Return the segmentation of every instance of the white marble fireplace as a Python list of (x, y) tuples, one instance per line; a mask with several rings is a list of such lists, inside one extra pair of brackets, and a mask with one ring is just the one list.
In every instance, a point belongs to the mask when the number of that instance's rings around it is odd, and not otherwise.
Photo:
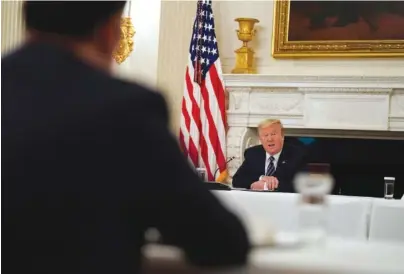
[(229, 165), (230, 176), (232, 176), (242, 161), (245, 148), (259, 143), (257, 138), (256, 127), (261, 120), (268, 118), (281, 119), (286, 129), (286, 133), (300, 135), (343, 137), (343, 136), (373, 138), (385, 138), (404, 139), (404, 77), (356, 77), (296, 76), (246, 75), (225, 74), (224, 79), (229, 98), (229, 103), (227, 113), (229, 129), (227, 139), (227, 157), (236, 157)]

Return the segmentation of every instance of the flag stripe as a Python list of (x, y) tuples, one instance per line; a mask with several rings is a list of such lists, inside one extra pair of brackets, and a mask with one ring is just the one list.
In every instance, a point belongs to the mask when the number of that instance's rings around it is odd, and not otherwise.
[[(206, 136), (207, 144), (207, 151), (201, 152), (202, 153), (207, 153), (207, 156), (208, 162), (204, 165), (213, 172), (216, 168), (216, 159), (213, 146), (210, 137), (210, 132), (212, 131), (211, 126), (212, 123), (207, 119), (207, 114), (210, 111), (206, 111), (206, 108), (209, 108), (209, 104), (210, 103), (205, 100), (203, 100), (203, 107), (201, 111), (201, 117), (203, 117), (204, 125), (202, 135)], [(202, 92), (203, 96), (204, 97), (206, 93), (205, 88), (202, 88)], [(212, 173), (212, 177), (213, 179), (213, 175)], [(201, 86), (204, 87), (204, 85)]]
[(191, 130), (196, 128), (193, 121), (190, 116), (189, 113), (191, 113), (191, 109), (192, 109), (190, 100), (187, 92), (188, 90), (189, 89), (185, 89), (183, 101), (183, 113), (182, 118), (186, 121), (185, 128), (183, 124), (182, 126), (183, 126), (182, 130), (184, 137), (184, 141), (187, 146), (186, 148), (188, 152), (188, 155), (189, 159), (193, 164), (197, 164), (197, 150), (194, 142), (192, 138), (191, 137)]
[[(191, 158), (194, 166), (199, 166), (200, 162), (199, 158), (203, 158), (201, 159), (206, 167), (208, 162), (207, 157), (207, 146), (205, 138), (202, 133), (202, 121), (207, 119), (203, 119), (199, 105), (200, 104), (196, 103), (201, 101), (201, 96), (200, 87), (191, 81), (190, 74), (192, 75), (194, 71), (192, 66), (188, 66), (188, 72), (186, 79), (188, 90), (189, 91), (184, 93), (188, 95), (192, 104), (192, 115), (193, 121), (196, 126), (195, 130), (191, 128), (190, 134), (194, 144), (199, 144), (200, 150), (199, 154), (197, 148), (194, 153), (190, 153)], [(196, 97), (198, 100), (197, 102)]]
[(197, 166), (199, 161), (198, 158), (198, 150), (196, 145), (199, 145), (199, 133), (201, 130), (201, 124), (199, 114), (200, 110), (198, 105), (195, 100), (193, 94), (193, 84), (191, 81), (189, 73), (187, 73), (186, 77), (186, 81), (187, 89), (184, 94), (185, 94), (186, 104), (188, 115), (191, 114), (192, 118), (190, 121), (190, 126), (189, 133), (190, 135), (189, 142), (193, 144), (192, 147), (190, 145), (189, 149), (190, 154), (189, 154), (193, 164)]
[[(217, 154), (216, 155), (217, 162), (225, 162), (225, 160), (218, 135), (217, 129), (213, 118), (212, 115), (211, 109), (209, 107), (210, 101), (208, 91), (206, 88), (205, 82), (203, 86), (202, 84), (202, 95), (203, 95), (205, 111), (207, 118), (209, 126), (209, 134), (207, 135), (213, 148), (212, 154), (213, 153)], [(215, 100), (212, 100), (213, 104)], [(213, 109), (213, 111), (218, 109), (216, 108), (217, 109)]]
[(215, 64), (210, 71), (211, 78), (210, 76), (211, 83), (213, 87), (212, 89), (215, 91), (215, 95), (216, 95), (220, 111), (221, 116), (221, 120), (222, 120), (224, 125), (225, 123), (226, 125), (225, 103), (226, 105), (225, 98), (225, 93), (223, 85), (223, 81), (218, 73), (217, 67), (221, 68), (220, 67), (220, 60), (217, 60)]
[(181, 117), (181, 122), (180, 139), (180, 143), (181, 147), (187, 158), (189, 157), (189, 140), (190, 118), (187, 111), (186, 110), (186, 105), (185, 98), (183, 98), (182, 103), (182, 111), (183, 115)]
[[(222, 118), (222, 108), (224, 111), (224, 107), (221, 106), (225, 104), (225, 101), (221, 102), (218, 98), (220, 95), (216, 96), (211, 91), (209, 94), (210, 109), (212, 113), (213, 119), (217, 121), (215, 124), (215, 138), (211, 139), (214, 150), (216, 153), (216, 158), (218, 159), (217, 164), (214, 169), (219, 168), (220, 172), (224, 171), (226, 169), (225, 152), (224, 147), (225, 149), (225, 136), (226, 134), (225, 129), (224, 122)], [(212, 84), (212, 79), (216, 79), (214, 78), (218, 76), (214, 74), (214, 69), (207, 74), (205, 84), (207, 90), (213, 90), (216, 88)], [(210, 76), (213, 74), (213, 77)], [(212, 66), (213, 68), (216, 66)]]

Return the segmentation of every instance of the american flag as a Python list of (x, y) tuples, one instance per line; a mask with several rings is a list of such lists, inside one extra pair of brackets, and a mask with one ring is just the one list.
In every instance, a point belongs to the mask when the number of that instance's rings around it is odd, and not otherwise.
[[(197, 12), (193, 27), (192, 39), (190, 44), (188, 64), (186, 69), (184, 95), (182, 102), (182, 110), (180, 134), (180, 144), (184, 152), (194, 167), (204, 167), (207, 171), (207, 179), (210, 181), (223, 181), (227, 176), (225, 151), (226, 125), (225, 100), (225, 93), (220, 60), (214, 26), (215, 28), (212, 7), (212, 1), (206, 0), (199, 0), (197, 3)], [(216, 169), (219, 171), (214, 177)]]

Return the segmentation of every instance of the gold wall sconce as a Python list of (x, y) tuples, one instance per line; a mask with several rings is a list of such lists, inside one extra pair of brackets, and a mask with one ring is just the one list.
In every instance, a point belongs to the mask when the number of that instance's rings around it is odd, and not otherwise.
[(135, 31), (130, 17), (126, 17), (121, 19), (121, 37), (118, 46), (113, 54), (113, 57), (118, 64), (120, 64), (126, 60), (133, 50), (134, 46), (134, 39)]

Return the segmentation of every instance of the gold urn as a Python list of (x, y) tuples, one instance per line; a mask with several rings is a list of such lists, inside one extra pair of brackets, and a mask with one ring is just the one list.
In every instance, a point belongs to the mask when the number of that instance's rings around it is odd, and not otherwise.
[(254, 25), (260, 21), (253, 18), (236, 18), (235, 21), (239, 23), (239, 28), (237, 32), (238, 39), (243, 42), (242, 48), (235, 50), (236, 56), (236, 62), (235, 67), (232, 71), (232, 73), (239, 74), (251, 74), (256, 72), (254, 61), (254, 51), (248, 47), (248, 42), (252, 40), (255, 35), (256, 30), (254, 29)]

